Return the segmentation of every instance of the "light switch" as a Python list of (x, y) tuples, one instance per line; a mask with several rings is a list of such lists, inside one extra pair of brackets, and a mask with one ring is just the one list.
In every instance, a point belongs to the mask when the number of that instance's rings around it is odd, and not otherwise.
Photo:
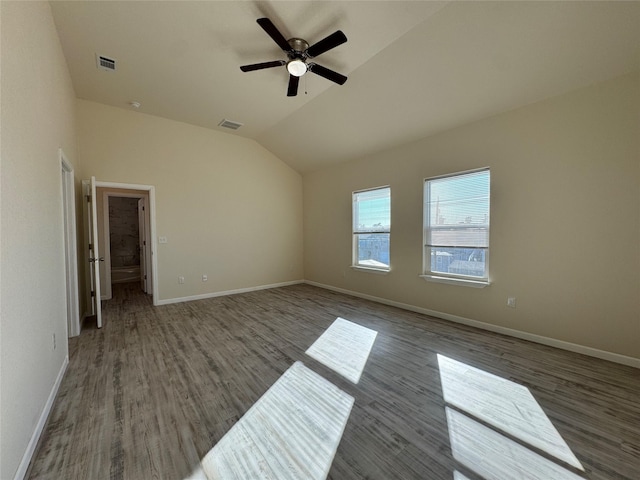
[(160, 236), (159, 238), (159, 242), (160, 244), (164, 244), (168, 243), (167, 241), (167, 237), (165, 236)]

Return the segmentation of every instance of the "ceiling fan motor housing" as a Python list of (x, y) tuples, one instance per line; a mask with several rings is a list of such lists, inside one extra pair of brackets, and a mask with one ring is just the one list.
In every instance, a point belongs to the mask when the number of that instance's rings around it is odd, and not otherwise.
[(305, 57), (304, 52), (309, 48), (309, 44), (305, 40), (298, 38), (292, 38), (287, 41), (293, 50), (293, 52), (291, 52), (287, 55), (292, 59), (295, 58), (299, 58), (301, 59)]

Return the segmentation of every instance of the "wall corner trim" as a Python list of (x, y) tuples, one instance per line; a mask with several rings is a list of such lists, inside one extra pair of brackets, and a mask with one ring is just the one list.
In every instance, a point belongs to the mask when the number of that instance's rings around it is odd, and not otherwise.
[(23, 480), (26, 474), (41, 435), (43, 431), (53, 407), (56, 396), (69, 363), (69, 356), (66, 355), (60, 369), (55, 382), (44, 406), (28, 445), (14, 477), (14, 480)]
[(305, 280), (306, 284), (369, 300), (380, 303), (450, 321), (525, 340), (597, 358), (640, 369), (640, 358), (636, 358), (560, 340), (504, 327), (446, 313), (431, 310), (411, 305), (353, 291), (311, 281)]

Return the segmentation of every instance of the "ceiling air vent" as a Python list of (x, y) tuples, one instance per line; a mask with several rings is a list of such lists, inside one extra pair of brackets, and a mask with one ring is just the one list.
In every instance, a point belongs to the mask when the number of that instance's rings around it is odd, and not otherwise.
[(116, 71), (116, 63), (115, 59), (112, 59), (108, 57), (96, 54), (97, 68), (102, 70), (111, 71)]
[(242, 126), (244, 125), (241, 123), (225, 119), (223, 119), (218, 125), (222, 127), (231, 129), (236, 130)]

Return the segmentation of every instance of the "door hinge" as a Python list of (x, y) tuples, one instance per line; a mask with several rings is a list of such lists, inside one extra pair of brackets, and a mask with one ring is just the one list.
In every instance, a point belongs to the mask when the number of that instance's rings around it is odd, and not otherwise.
[(93, 247), (92, 243), (89, 243), (88, 248), (89, 246), (89, 250), (92, 250), (93, 248)]
[(144, 277), (145, 281), (147, 279), (147, 275), (145, 273)]
[(87, 202), (90, 203), (91, 201), (91, 195), (86, 195)]
[(92, 290), (91, 293), (91, 297), (95, 297), (95, 291)]

